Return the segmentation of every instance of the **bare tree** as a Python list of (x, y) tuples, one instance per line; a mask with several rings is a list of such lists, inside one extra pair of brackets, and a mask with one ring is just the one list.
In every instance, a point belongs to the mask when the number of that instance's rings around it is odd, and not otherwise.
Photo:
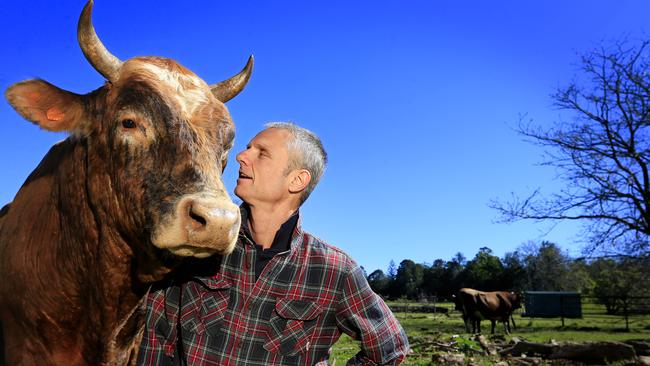
[(522, 219), (545, 220), (584, 220), (589, 242), (587, 249), (633, 253), (647, 252), (650, 248), (648, 240), (650, 233), (650, 178), (648, 168), (650, 157), (650, 69), (648, 40), (633, 44), (625, 40), (592, 51), (582, 56), (580, 66), (582, 79), (577, 79), (552, 95), (555, 106), (570, 112), (573, 118), (569, 121), (559, 121), (549, 128), (542, 128), (529, 123), (520, 122), (518, 132), (531, 142), (545, 148), (544, 165), (555, 167), (559, 177), (567, 184), (563, 189), (549, 196), (542, 195), (538, 189), (526, 198), (515, 197), (508, 202), (492, 201), (489, 205), (499, 211), (501, 221), (507, 222)]

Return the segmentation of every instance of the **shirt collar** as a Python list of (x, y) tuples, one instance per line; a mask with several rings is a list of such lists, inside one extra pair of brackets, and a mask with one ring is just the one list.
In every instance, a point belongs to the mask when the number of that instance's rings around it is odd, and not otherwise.
[[(299, 212), (297, 209), (280, 227), (276, 233), (273, 241), (271, 247), (267, 249), (278, 253), (287, 251), (292, 248), (292, 239), (294, 235), (294, 232), (300, 232), (300, 227)], [(253, 239), (250, 231), (248, 218), (250, 214), (250, 208), (245, 202), (240, 206), (241, 216), (241, 233), (249, 239), (251, 243), (253, 243), (259, 246)]]

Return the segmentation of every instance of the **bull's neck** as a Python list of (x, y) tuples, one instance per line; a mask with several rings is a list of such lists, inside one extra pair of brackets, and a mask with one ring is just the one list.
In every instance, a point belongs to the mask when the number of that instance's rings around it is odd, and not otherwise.
[[(49, 259), (52, 263), (43, 262), (35, 276), (42, 277), (43, 283), (51, 283), (50, 289), (36, 290), (62, 293), (48, 295), (59, 304), (53, 304), (53, 314), (47, 314), (52, 320), (68, 322), (72, 316), (78, 318), (78, 334), (86, 334), (83, 338), (86, 342), (91, 334), (96, 334), (97, 338), (93, 343), (80, 345), (82, 354), (86, 353), (84, 349), (103, 347), (110, 338), (114, 336), (116, 326), (123, 322), (137, 305), (147, 288), (134, 280), (132, 273), (133, 253), (125, 241), (111, 225), (110, 219), (98, 200), (106, 197), (97, 197), (97, 190), (102, 187), (91, 187), (90, 183), (97, 184), (101, 182), (95, 177), (89, 176), (90, 164), (87, 143), (83, 140), (70, 138), (53, 147), (30, 177), (21, 191), (20, 204), (31, 206), (27, 208), (28, 212), (35, 212), (36, 216), (24, 230), (40, 230), (31, 244), (32, 255), (53, 250)], [(102, 360), (85, 360), (99, 364)]]
[[(79, 251), (83, 258), (70, 259), (82, 262), (77, 270), (94, 281), (89, 281), (82, 278), (82, 283), (91, 283), (94, 287), (105, 291), (97, 294), (102, 303), (112, 297), (124, 297), (124, 293), (113, 293), (117, 290), (129, 292), (133, 289), (130, 266), (133, 255), (131, 248), (115, 227), (113, 219), (105, 208), (106, 202), (111, 200), (108, 174), (97, 174), (91, 175), (93, 162), (85, 140), (69, 139), (65, 141), (71, 150), (62, 158), (53, 186), (57, 190), (52, 192), (53, 203), (60, 214), (59, 222), (61, 226), (71, 228), (63, 233), (62, 246), (75, 245), (75, 248), (64, 247), (63, 254)], [(104, 289), (107, 285), (111, 290)], [(121, 288), (115, 288), (119, 283)]]

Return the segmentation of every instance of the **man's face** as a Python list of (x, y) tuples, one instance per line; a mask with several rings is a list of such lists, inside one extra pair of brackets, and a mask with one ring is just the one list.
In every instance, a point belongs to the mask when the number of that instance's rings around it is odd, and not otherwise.
[(239, 176), (235, 190), (235, 194), (245, 202), (253, 206), (262, 203), (274, 204), (289, 199), (289, 176), (285, 174), (289, 164), (289, 153), (287, 149), (287, 144), (290, 134), (286, 129), (270, 128), (261, 132), (252, 139), (246, 149), (238, 154), (236, 158), (240, 165)]

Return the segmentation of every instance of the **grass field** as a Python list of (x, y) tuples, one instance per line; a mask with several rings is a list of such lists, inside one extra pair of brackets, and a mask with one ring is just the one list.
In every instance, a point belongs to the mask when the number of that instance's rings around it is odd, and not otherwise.
[[(514, 317), (517, 327), (510, 336), (504, 336), (503, 325), (498, 325), (495, 332), (497, 337), (508, 340), (513, 337), (535, 342), (564, 341), (585, 341), (645, 339), (650, 341), (650, 315), (638, 315), (629, 317), (629, 331), (625, 331), (625, 321), (623, 317), (606, 315), (603, 307), (596, 304), (583, 304), (583, 319), (566, 319), (563, 327), (560, 318), (553, 318), (549, 319), (521, 317), (519, 313), (515, 313)], [(399, 312), (395, 314), (406, 331), (414, 353), (402, 365), (432, 365), (431, 358), (434, 351), (428, 346), (430, 340), (449, 341), (453, 339), (470, 347), (475, 347), (476, 343), (470, 340), (470, 335), (465, 334), (463, 322), (459, 312), (453, 310), (453, 303), (442, 303), (436, 305), (449, 309), (448, 314)], [(343, 366), (349, 358), (359, 351), (359, 343), (344, 334), (334, 347), (330, 363), (339, 366)], [(490, 334), (490, 321), (482, 321), (481, 326), (482, 333), (486, 335)], [(392, 303), (398, 305), (404, 305), (404, 303)]]

